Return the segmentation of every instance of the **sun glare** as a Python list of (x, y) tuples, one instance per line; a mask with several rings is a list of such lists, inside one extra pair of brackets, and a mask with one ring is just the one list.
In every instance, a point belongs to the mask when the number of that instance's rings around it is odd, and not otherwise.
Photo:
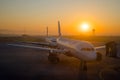
[(84, 23), (80, 25), (80, 30), (84, 32), (87, 32), (88, 31), (90, 27), (88, 23)]

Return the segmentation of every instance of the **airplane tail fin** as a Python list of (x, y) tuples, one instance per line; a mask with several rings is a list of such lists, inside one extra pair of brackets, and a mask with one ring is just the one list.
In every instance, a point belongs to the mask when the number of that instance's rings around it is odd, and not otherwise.
[(61, 36), (61, 32), (60, 21), (58, 21), (58, 32), (60, 38)]

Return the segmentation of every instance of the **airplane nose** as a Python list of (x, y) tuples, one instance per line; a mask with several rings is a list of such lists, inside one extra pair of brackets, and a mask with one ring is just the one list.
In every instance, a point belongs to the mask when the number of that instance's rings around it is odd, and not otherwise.
[(96, 61), (97, 57), (97, 56), (96, 52), (89, 52), (86, 56), (86, 61)]
[(89, 57), (92, 59), (90, 60), (96, 60), (97, 56), (95, 52), (94, 52), (90, 54), (89, 53)]

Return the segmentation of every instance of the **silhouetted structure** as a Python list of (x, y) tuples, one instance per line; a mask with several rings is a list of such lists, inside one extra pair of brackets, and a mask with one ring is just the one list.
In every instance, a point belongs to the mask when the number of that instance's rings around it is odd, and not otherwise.
[(93, 35), (94, 37), (95, 35), (95, 29), (92, 29)]
[(113, 57), (117, 57), (117, 44), (113, 41), (112, 41), (106, 44), (106, 56)]

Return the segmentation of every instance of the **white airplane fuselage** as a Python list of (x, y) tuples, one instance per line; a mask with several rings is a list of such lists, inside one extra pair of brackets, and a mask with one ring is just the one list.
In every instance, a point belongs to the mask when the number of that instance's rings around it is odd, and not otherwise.
[(96, 60), (97, 56), (96, 51), (94, 48), (94, 46), (90, 43), (86, 41), (82, 41), (69, 39), (63, 38), (61, 38), (61, 37), (57, 39), (57, 44), (61, 46), (67, 50), (69, 50), (71, 55), (74, 57), (75, 57), (81, 60), (87, 61), (91, 61)]

